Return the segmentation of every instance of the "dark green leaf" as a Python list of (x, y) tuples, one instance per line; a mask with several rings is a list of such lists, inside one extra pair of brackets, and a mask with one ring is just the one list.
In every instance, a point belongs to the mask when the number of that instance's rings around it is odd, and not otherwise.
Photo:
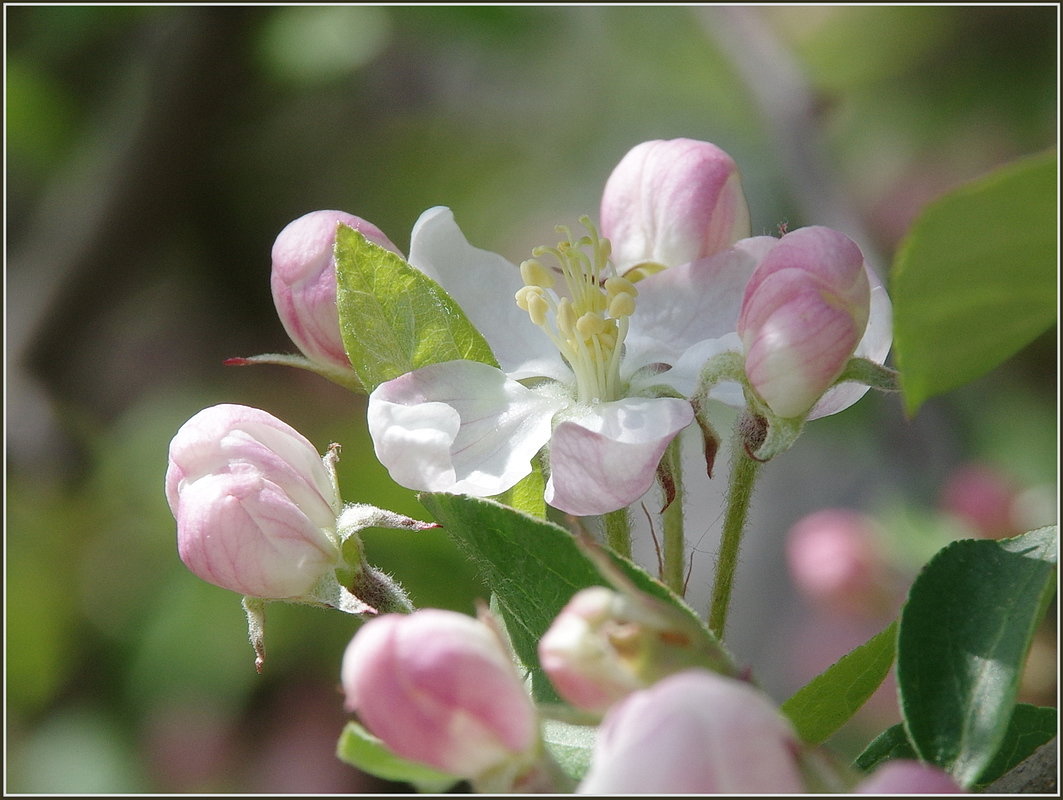
[(782, 705), (782, 710), (790, 719), (801, 738), (810, 743), (821, 743), (852, 717), (881, 684), (893, 663), (896, 644), (896, 621), (867, 642), (850, 652), (799, 690)]
[(337, 755), (340, 760), (365, 772), (385, 780), (409, 783), (424, 793), (439, 793), (459, 782), (460, 778), (442, 773), (424, 765), (403, 759), (388, 750), (381, 740), (371, 734), (359, 724), (353, 721), (346, 724), (337, 745)]
[(854, 765), (863, 772), (870, 772), (886, 761), (896, 759), (917, 759), (917, 756), (905, 732), (903, 724), (898, 723), (884, 731), (875, 738), (855, 760)]
[(980, 775), (977, 782), (981, 784), (991, 783), (1029, 757), (1036, 749), (1056, 736), (1058, 731), (1058, 710), (1052, 707), (1039, 707), (1027, 704), (1017, 704), (1002, 745), (989, 765)]
[(1055, 152), (1021, 160), (948, 194), (924, 209), (899, 250), (891, 275), (891, 295), (894, 305), (894, 347), (907, 409), (912, 414), (926, 399), (957, 387), (991, 370), (1052, 326), (1057, 316), (1057, 223), (1059, 218)]
[(988, 766), (1003, 743), (1013, 712), (1019, 681), (1032, 638), (1053, 593), (1057, 553), (1056, 528), (1051, 526), (1007, 540), (962, 540), (948, 545), (930, 561), (913, 585), (901, 617), (898, 639), (897, 676), (905, 727), (916, 752), (924, 760), (947, 769), (962, 785), (971, 786)]
[(354, 371), (368, 392), (381, 383), (427, 365), (460, 359), (473, 360), (497, 366), (490, 348), (459, 307), (439, 285), (390, 251), (369, 241), (359, 232), (341, 225), (338, 230), (335, 249), (337, 277), (337, 302), (344, 345)]
[[(516, 653), (531, 672), (534, 694), (539, 701), (558, 702), (556, 693), (540, 669), (537, 654), (538, 641), (574, 593), (589, 586), (610, 584), (568, 531), (550, 522), (536, 518), (490, 500), (447, 494), (424, 494), (419, 498), (456, 544), (480, 570), (482, 578), (492, 591), (503, 616)], [(613, 555), (613, 562), (638, 589), (670, 604), (681, 611), (703, 638), (692, 646), (714, 654), (720, 651), (718, 643), (694, 612), (662, 584), (626, 559)]]

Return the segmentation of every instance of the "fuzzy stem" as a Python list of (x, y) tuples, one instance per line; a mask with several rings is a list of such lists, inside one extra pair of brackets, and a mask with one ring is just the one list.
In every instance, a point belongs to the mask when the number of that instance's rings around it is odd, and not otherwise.
[(606, 541), (610, 548), (619, 555), (630, 559), (632, 554), (631, 545), (630, 523), (627, 509), (623, 508), (604, 514), (603, 519)]
[(722, 641), (729, 608), (734, 577), (739, 557), (739, 552), (755, 481), (761, 463), (747, 455), (740, 419), (732, 442), (732, 459), (727, 509), (723, 527), (720, 549), (718, 554), (708, 622), (710, 630)]
[(685, 549), (683, 503), (684, 498), (679, 437), (676, 437), (669, 445), (665, 455), (674, 490), (674, 496), (668, 506), (662, 511), (663, 539), (663, 582), (679, 596), (684, 595), (686, 574), (685, 563)]

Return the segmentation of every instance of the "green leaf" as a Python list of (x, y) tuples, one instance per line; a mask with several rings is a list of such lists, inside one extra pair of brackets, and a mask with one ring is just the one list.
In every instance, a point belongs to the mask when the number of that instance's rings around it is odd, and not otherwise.
[(544, 497), (545, 483), (541, 469), (536, 463), (532, 472), (504, 493), (493, 498), (504, 504), (539, 518), (546, 518), (546, 507)]
[(402, 758), (389, 751), (381, 740), (371, 734), (362, 726), (352, 721), (345, 726), (337, 745), (337, 755), (340, 760), (365, 772), (385, 780), (409, 783), (423, 793), (441, 793), (463, 779)]
[(866, 642), (850, 652), (791, 696), (781, 707), (803, 740), (810, 743), (821, 743), (852, 717), (882, 683), (893, 663), (896, 646), (896, 621)]
[[(531, 672), (533, 693), (541, 702), (558, 702), (558, 696), (539, 666), (537, 651), (538, 641), (574, 593), (589, 586), (610, 584), (568, 531), (561, 527), (490, 500), (441, 493), (420, 495), (420, 500), (461, 550), (480, 570), (483, 579), (495, 595), (495, 601), (501, 610), (517, 656)], [(666, 587), (630, 561), (613, 554), (612, 560), (625, 576), (640, 590), (670, 604), (682, 612), (702, 638), (691, 646), (709, 654), (720, 653), (720, 645), (693, 611)]]
[[(1026, 759), (1039, 747), (1057, 735), (1058, 715), (1057, 709), (1050, 707), (1038, 707), (1027, 704), (1018, 704), (1015, 708), (1002, 745), (989, 765), (980, 775), (976, 783), (980, 785), (992, 783)], [(909, 740), (902, 722), (891, 727), (875, 738), (855, 760), (854, 766), (866, 773), (872, 771), (886, 761), (897, 759), (917, 759), (918, 755)]]
[(1028, 704), (1017, 704), (1002, 745), (989, 765), (980, 775), (977, 784), (989, 784), (996, 780), (1026, 759), (1039, 747), (1058, 735), (1058, 710), (1052, 707), (1039, 707)]
[(1054, 577), (1057, 554), (1057, 534), (1054, 525), (1007, 540), (964, 540), (951, 543), (932, 558), (913, 584), (901, 616), (898, 638), (897, 679), (906, 732), (920, 758), (947, 769), (962, 785), (971, 786), (993, 759), (1003, 744), (1013, 712), (1020, 677), (1031, 642), (1055, 589)]
[(924, 210), (898, 251), (892, 272), (890, 291), (894, 306), (894, 348), (908, 414), (913, 414), (926, 399), (958, 387), (997, 366), (1052, 326), (1056, 320), (1058, 192), (1055, 151), (1018, 161), (942, 197)]
[(381, 383), (426, 365), (461, 359), (477, 361), (497, 366), (490, 348), (459, 307), (439, 285), (392, 252), (367, 240), (363, 234), (341, 224), (338, 229), (335, 250), (337, 277), (337, 302), (344, 345), (354, 371), (369, 393)]
[(895, 759), (917, 759), (917, 755), (909, 740), (902, 724), (898, 723), (884, 731), (875, 738), (855, 760), (854, 765), (863, 772), (867, 773), (872, 771), (884, 762)]
[(576, 781), (581, 780), (589, 769), (597, 730), (596, 726), (580, 725), (547, 718), (543, 723), (542, 732), (544, 744), (556, 762), (564, 772)]

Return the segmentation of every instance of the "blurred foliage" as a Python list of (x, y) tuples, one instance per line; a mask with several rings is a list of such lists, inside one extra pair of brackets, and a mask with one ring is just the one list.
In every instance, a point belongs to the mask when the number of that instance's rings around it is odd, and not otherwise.
[[(472, 242), (518, 261), (535, 245), (553, 240), (553, 225), (596, 211), (605, 176), (628, 148), (645, 139), (684, 136), (714, 141), (742, 166), (756, 234), (816, 221), (801, 205), (801, 187), (789, 186), (751, 93), (710, 35), (724, 13), (741, 13), (795, 56), (819, 103), (817, 120), (837, 171), (839, 196), (858, 211), (882, 252), (890, 253), (921, 205), (949, 187), (1056, 142), (1057, 8), (1020, 6), (700, 8), (696, 7), (5, 6), (8, 276), (6, 548), (7, 790), (18, 792), (350, 792), (382, 789), (334, 759), (335, 741), (345, 721), (336, 690), (339, 656), (353, 629), (350, 620), (311, 608), (268, 607), (266, 674), (255, 676), (238, 598), (195, 579), (176, 558), (173, 523), (162, 493), (166, 446), (181, 422), (217, 401), (260, 405), (305, 433), (317, 446), (342, 442), (341, 483), (345, 500), (373, 503), (417, 516), (427, 512), (375, 462), (365, 429), (363, 401), (313, 376), (273, 367), (223, 368), (224, 357), (292, 350), (273, 312), (268, 286), (269, 248), (284, 224), (311, 209), (341, 208), (374, 221), (403, 249), (419, 212), (434, 204), (448, 204)], [(882, 491), (929, 498), (948, 465), (975, 458), (997, 459), (1029, 485), (1056, 484), (1055, 462), (1037, 443), (1052, 443), (1055, 337), (1046, 335), (974, 387), (932, 400), (907, 424), (892, 399), (870, 399), (813, 435), (824, 441), (875, 426), (859, 463), (878, 471)], [(366, 535), (370, 557), (405, 583), (417, 603), (469, 610), (481, 591), (474, 571), (438, 532), (406, 537), (390, 530)]]

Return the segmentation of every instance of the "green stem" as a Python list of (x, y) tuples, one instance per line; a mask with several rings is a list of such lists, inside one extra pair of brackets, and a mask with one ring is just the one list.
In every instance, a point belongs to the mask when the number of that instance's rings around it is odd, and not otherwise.
[(717, 562), (708, 621), (709, 628), (722, 642), (729, 609), (734, 577), (738, 561), (740, 548), (755, 480), (761, 463), (751, 458), (746, 454), (743, 437), (739, 433), (741, 423), (740, 419), (732, 443), (732, 469), (730, 479), (728, 503)]
[(632, 554), (630, 526), (627, 508), (606, 513), (603, 520), (607, 545), (616, 553), (630, 559)]
[(663, 572), (662, 579), (667, 586), (680, 596), (684, 596), (686, 575), (683, 503), (683, 486), (679, 437), (675, 437), (669, 446), (665, 455), (666, 463), (674, 488), (675, 495), (668, 507), (662, 513), (663, 537)]

